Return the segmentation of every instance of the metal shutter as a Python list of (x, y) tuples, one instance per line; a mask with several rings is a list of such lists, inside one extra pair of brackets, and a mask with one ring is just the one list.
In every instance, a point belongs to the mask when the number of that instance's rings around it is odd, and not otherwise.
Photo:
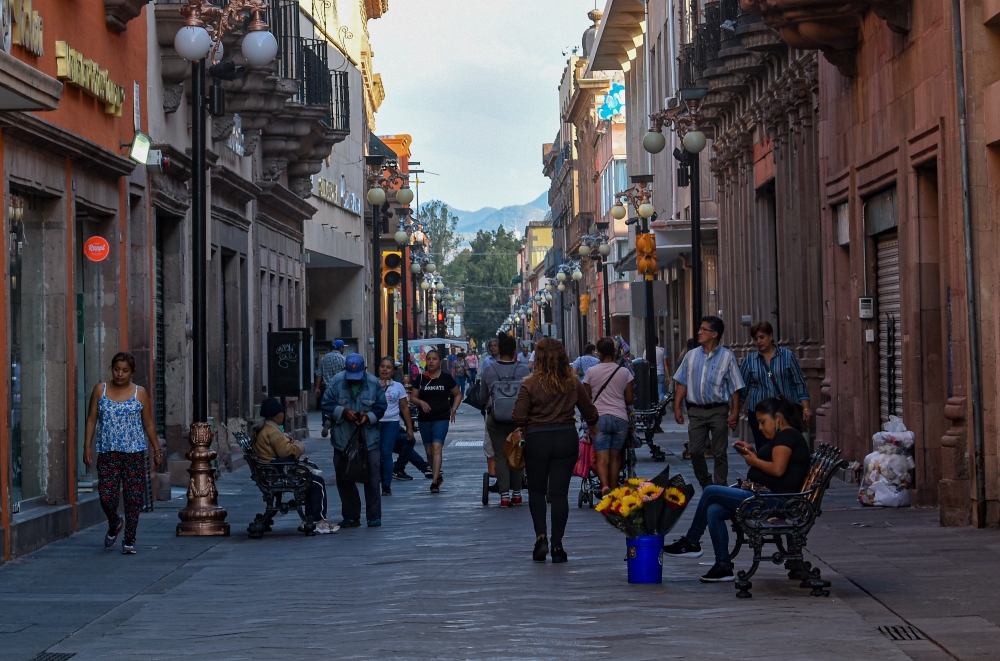
[(902, 415), (902, 332), (900, 310), (900, 288), (898, 235), (894, 232), (889, 235), (877, 238), (876, 251), (877, 301), (878, 309), (880, 418), (883, 422), (888, 421), (889, 415)]
[(155, 335), (154, 356), (154, 424), (157, 434), (165, 438), (165, 343), (164, 310), (163, 248), (161, 235), (158, 231), (155, 243), (154, 302)]

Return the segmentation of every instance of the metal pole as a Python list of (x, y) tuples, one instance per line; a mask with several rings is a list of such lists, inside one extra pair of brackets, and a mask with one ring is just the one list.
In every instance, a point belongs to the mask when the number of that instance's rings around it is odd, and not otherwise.
[(609, 292), (608, 271), (606, 262), (602, 261), (602, 268), (604, 317), (604, 328), (606, 337), (611, 337), (611, 326), (610, 311)]
[(373, 228), (372, 251), (373, 291), (373, 313), (374, 357), (371, 363), (377, 369), (376, 363), (382, 358), (382, 341), (381, 296), (382, 292), (381, 283), (381, 253), (380, 246), (381, 230), (379, 220), (379, 207), (373, 204), (372, 209)]
[(952, 0), (953, 24), (952, 28), (957, 88), (958, 119), (963, 201), (963, 228), (964, 236), (970, 369), (972, 421), (973, 425), (975, 483), (976, 495), (976, 526), (982, 528), (986, 526), (987, 509), (986, 496), (986, 478), (981, 370), (981, 352), (979, 336), (979, 316), (974, 266), (972, 206), (970, 195), (970, 180), (965, 79), (961, 5), (960, 0)]
[(192, 351), (193, 363), (192, 404), (193, 422), (207, 422), (207, 304), (206, 300), (207, 284), (207, 247), (206, 243), (207, 223), (205, 98), (206, 73), (205, 60), (192, 62), (192, 196), (192, 322), (193, 334)]
[[(651, 366), (655, 365), (656, 358), (655, 343), (656, 338), (654, 297), (654, 290), (653, 285), (654, 275), (644, 275), (645, 311), (645, 358), (647, 362), (647, 366)], [(643, 233), (649, 233), (649, 220), (643, 219)]]
[(692, 261), (691, 267), (692, 287), (692, 337), (696, 337), (702, 315), (702, 281), (701, 258), (700, 213), (700, 154), (691, 154), (691, 172), (690, 179), (691, 201), (691, 225)]
[(582, 356), (584, 352), (584, 332), (583, 315), (580, 306), (579, 281), (575, 281), (575, 288), (577, 309), (578, 345), (578, 356)]
[(409, 374), (408, 329), (408, 315), (407, 306), (408, 302), (407, 291), (407, 280), (410, 275), (407, 251), (408, 245), (404, 244), (402, 247), (401, 284), (401, 301), (402, 305), (401, 326), (402, 342), (401, 355), (401, 362), (404, 376)]

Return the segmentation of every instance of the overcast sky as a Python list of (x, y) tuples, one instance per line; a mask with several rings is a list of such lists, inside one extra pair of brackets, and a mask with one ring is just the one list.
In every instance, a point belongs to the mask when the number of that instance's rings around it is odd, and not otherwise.
[(381, 74), (387, 96), (376, 117), (377, 135), (403, 133), (413, 135), (413, 159), (421, 162), (421, 168), (441, 175), (421, 175), (421, 202), (436, 198), (464, 210), (529, 203), (548, 188), (548, 180), (542, 175), (541, 144), (552, 141), (558, 130), (558, 87), (566, 61), (563, 50), (581, 43), (582, 34), (590, 24), (586, 14), (595, 7), (595, 0), (390, 0), (388, 13), (369, 23), (375, 71)]

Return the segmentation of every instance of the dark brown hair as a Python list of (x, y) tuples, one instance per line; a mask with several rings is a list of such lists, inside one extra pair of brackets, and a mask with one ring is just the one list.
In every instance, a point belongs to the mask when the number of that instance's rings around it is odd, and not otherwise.
[(608, 337), (602, 337), (597, 342), (596, 348), (599, 355), (602, 359), (608, 357), (614, 357), (616, 352), (615, 339)]
[(755, 338), (758, 333), (762, 332), (773, 337), (773, 326), (767, 321), (761, 321), (753, 324), (750, 328), (750, 334), (751, 338)]
[(128, 364), (132, 373), (135, 373), (136, 369), (136, 364), (134, 356), (130, 353), (126, 352), (118, 352), (112, 359), (110, 365), (113, 370), (115, 363), (124, 362)]

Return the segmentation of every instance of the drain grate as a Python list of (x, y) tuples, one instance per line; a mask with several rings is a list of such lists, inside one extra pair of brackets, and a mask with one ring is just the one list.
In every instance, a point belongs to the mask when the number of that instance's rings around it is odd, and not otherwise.
[(476, 440), (456, 440), (450, 443), (449, 447), (476, 447), (483, 448), (483, 439), (478, 439)]
[(877, 630), (888, 638), (894, 641), (918, 641), (924, 639), (919, 630), (911, 626), (880, 626)]
[(76, 653), (65, 653), (43, 652), (35, 656), (29, 661), (66, 661), (74, 657)]

